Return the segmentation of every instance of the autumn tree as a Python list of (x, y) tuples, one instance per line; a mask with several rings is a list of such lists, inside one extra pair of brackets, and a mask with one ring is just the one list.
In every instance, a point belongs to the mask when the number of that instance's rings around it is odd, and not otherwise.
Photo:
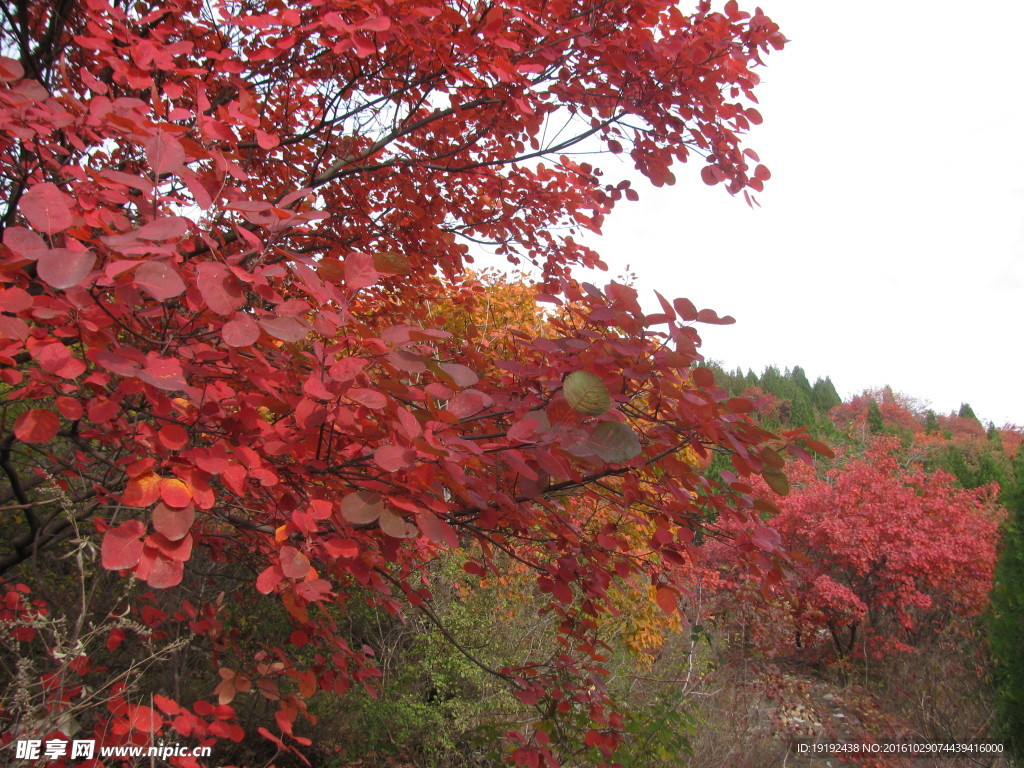
[[(300, 732), (309, 699), (375, 680), (373, 648), (346, 634), (338, 619), (354, 599), (431, 618), (429, 563), (458, 547), (470, 575), (484, 576), (509, 558), (528, 567), (557, 622), (563, 653), (490, 668), (527, 707), (580, 724), (577, 736), (606, 759), (617, 747), (621, 723), (605, 691), (598, 624), (614, 578), (646, 578), (667, 608), (678, 590), (670, 565), (686, 559), (695, 528), (718, 517), (757, 518), (745, 477), (765, 471), (777, 479), (779, 451), (805, 455), (802, 432), (773, 436), (748, 420), (749, 400), (728, 397), (699, 362), (697, 324), (732, 322), (685, 299), (665, 300), (650, 314), (629, 286), (577, 284), (573, 266), (602, 267), (599, 255), (579, 241), (634, 190), (570, 153), (603, 149), (627, 158), (657, 186), (674, 183), (674, 165), (696, 159), (701, 180), (736, 195), (759, 191), (770, 174), (738, 137), (761, 117), (751, 105), (761, 56), (785, 40), (765, 14), (702, 3), (690, 14), (667, 0), (478, 4), (449, 2), (291, 3), (280, 0), (20, 3), (8, 4), (0, 21), (0, 226), (0, 377), (4, 390), (0, 446), (7, 655), (36, 654), (19, 681), (26, 692), (2, 713), (7, 723), (58, 730), (65, 710), (104, 743), (141, 743), (166, 732), (202, 744), (244, 741), (235, 699), (270, 702), (275, 717), (257, 730), (273, 752), (315, 747)], [(466, 269), (481, 248), (538, 272), (538, 300), (560, 310), (546, 326), (516, 331), (514, 354), (493, 355), (481, 326), (449, 328), (430, 306), (472, 288)], [(554, 764), (569, 748), (538, 727), (509, 733), (509, 758), (522, 765)], [(91, 601), (60, 637), (74, 658), (50, 653), (45, 618), (87, 603), (64, 600), (76, 573)], [(143, 698), (128, 683), (133, 671), (173, 660), (181, 683)], [(713, 482), (686, 455), (730, 454), (734, 473)], [(239, 634), (246, 610), (271, 611), (259, 637)], [(620, 531), (633, 521), (652, 533), (641, 551)], [(575, 512), (593, 502), (615, 507), (599, 522)], [(763, 546), (740, 533), (738, 543), (753, 554)], [(762, 569), (777, 580), (778, 566), (762, 556)]]
[(1002, 511), (994, 502), (995, 487), (962, 490), (945, 472), (929, 473), (902, 465), (892, 437), (875, 441), (863, 457), (843, 463), (829, 471), (827, 477), (809, 479), (779, 502), (780, 513), (771, 520), (785, 548), (793, 552), (796, 566), (792, 595), (794, 630), (806, 639), (818, 629), (827, 630), (837, 652), (847, 655), (865, 638), (880, 649), (913, 645), (921, 630), (954, 616), (976, 616), (985, 609), (992, 582)]

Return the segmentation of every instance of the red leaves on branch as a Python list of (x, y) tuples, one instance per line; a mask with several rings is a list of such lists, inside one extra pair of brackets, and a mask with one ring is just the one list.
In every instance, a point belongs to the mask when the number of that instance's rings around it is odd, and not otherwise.
[[(638, 572), (659, 585), (709, 511), (758, 518), (744, 475), (762, 473), (781, 489), (780, 470), (761, 449), (769, 442), (783, 452), (806, 438), (770, 436), (745, 417), (749, 403), (729, 398), (697, 364), (700, 339), (691, 324), (733, 322), (680, 298), (648, 316), (628, 285), (582, 286), (570, 276), (573, 266), (602, 267), (599, 256), (573, 237), (578, 229), (597, 232), (617, 201), (636, 193), (569, 153), (603, 147), (628, 157), (657, 185), (675, 182), (673, 167), (699, 153), (707, 162), (703, 174), (733, 194), (760, 189), (768, 174), (738, 138), (759, 116), (750, 106), (761, 56), (785, 40), (763, 13), (684, 11), (656, 1), (602, 3), (582, 14), (564, 4), (527, 1), (473, 9), (463, 4), (297, 4), (224, 19), (208, 3), (174, 0), (170, 5), (81, 3), (35, 4), (3, 39), (27, 39), (37, 61), (0, 58), (0, 169), (8, 183), (0, 260), (0, 349), (9, 441), (59, 481), (81, 519), (98, 518), (103, 567), (132, 573), (157, 591), (193, 584), (192, 594), (261, 594), (280, 603), (293, 627), (282, 637), (258, 637), (281, 677), (305, 675), (289, 646), (314, 645), (317, 664), (303, 695), (372, 680), (368, 655), (350, 650), (328, 611), (310, 610), (313, 603), (342, 603), (360, 589), (391, 612), (423, 603), (425, 564), (460, 546), (470, 559), (465, 572), (485, 574), (505, 547), (539, 574), (578, 656), (518, 660), (506, 678), (521, 693), (542, 690), (561, 677), (600, 679), (595, 616), (608, 610), (607, 580)], [(157, 704), (172, 721), (118, 704), (112, 714), (125, 737), (142, 724), (200, 738), (241, 740), (230, 706)], [(540, 283), (492, 289), (465, 270), (480, 242), (514, 264), (535, 264)], [(660, 531), (646, 560), (581, 509), (606, 502), (612, 488), (620, 526)], [(217, 604), (183, 609), (187, 627), (222, 652)], [(303, 742), (291, 729), (302, 711), (294, 694), (278, 694), (280, 734), (264, 733), (285, 750)], [(616, 743), (603, 686), (580, 683), (605, 747)], [(735, 453), (737, 476), (717, 485), (699, 470), (713, 449)], [(131, 614), (155, 630), (170, 619), (140, 597)], [(26, 519), (29, 552), (61, 540)], [(550, 751), (522, 747), (516, 760), (554, 764)], [(673, 611), (672, 587), (665, 585), (657, 601)], [(555, 315), (541, 313), (534, 297), (559, 306)], [(751, 548), (773, 550), (771, 537), (759, 536)]]

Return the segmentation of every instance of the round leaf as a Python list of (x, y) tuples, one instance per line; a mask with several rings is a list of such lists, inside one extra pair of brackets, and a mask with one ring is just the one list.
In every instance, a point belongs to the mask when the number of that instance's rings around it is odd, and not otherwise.
[(368, 491), (357, 491), (347, 494), (341, 501), (341, 515), (347, 522), (358, 525), (368, 524), (377, 521), (384, 509), (384, 501), (378, 494)]
[(161, 502), (154, 507), (152, 514), (153, 528), (170, 541), (177, 541), (182, 539), (188, 534), (195, 519), (195, 510), (192, 504), (179, 508), (171, 507)]
[(134, 277), (135, 285), (143, 289), (159, 301), (164, 301), (179, 295), (185, 291), (186, 286), (177, 271), (168, 262), (154, 260), (143, 263), (136, 271)]
[(564, 395), (570, 406), (579, 413), (591, 416), (598, 416), (607, 412), (611, 404), (609, 393), (602, 379), (595, 374), (585, 371), (575, 371), (566, 377), (564, 383)]
[(104, 568), (108, 570), (122, 570), (132, 568), (138, 564), (143, 550), (143, 543), (140, 538), (145, 534), (145, 527), (139, 520), (131, 520), (109, 530), (105, 533), (101, 547), (101, 561)]
[(40, 444), (49, 442), (56, 436), (59, 430), (60, 422), (58, 416), (50, 410), (42, 409), (32, 409), (18, 417), (14, 424), (14, 436), (23, 442)]
[(413, 524), (407, 521), (399, 515), (385, 508), (381, 513), (378, 521), (381, 529), (386, 535), (399, 539), (412, 538), (418, 535), (419, 529)]

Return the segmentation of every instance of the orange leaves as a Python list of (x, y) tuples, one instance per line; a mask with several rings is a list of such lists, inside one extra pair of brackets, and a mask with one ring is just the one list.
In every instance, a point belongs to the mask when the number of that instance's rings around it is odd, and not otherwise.
[(156, 502), (160, 495), (162, 478), (154, 472), (146, 472), (131, 478), (128, 482), (122, 495), (122, 501), (126, 506), (141, 507), (147, 507)]

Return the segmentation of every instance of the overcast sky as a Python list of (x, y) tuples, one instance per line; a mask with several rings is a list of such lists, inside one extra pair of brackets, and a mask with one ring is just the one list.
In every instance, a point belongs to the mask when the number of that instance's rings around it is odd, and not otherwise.
[[(738, 324), (724, 327), (700, 326), (706, 355), (730, 367), (803, 366), (811, 379), (829, 374), (843, 396), (885, 385), (928, 402), (942, 414), (969, 402), (982, 421), (1024, 423), (1024, 151), (1024, 1), (966, 3), (943, 0), (895, 0), (837, 3), (820, 0), (762, 0), (761, 6), (792, 42), (768, 58), (758, 93), (764, 122), (747, 140), (773, 173), (757, 209), (699, 181), (700, 159), (676, 170), (679, 183), (671, 189), (641, 188), (640, 203), (623, 203), (606, 221), (603, 237), (595, 243), (616, 276), (629, 264), (644, 295), (655, 289), (734, 316)], [(614, 160), (599, 161), (614, 175)]]

